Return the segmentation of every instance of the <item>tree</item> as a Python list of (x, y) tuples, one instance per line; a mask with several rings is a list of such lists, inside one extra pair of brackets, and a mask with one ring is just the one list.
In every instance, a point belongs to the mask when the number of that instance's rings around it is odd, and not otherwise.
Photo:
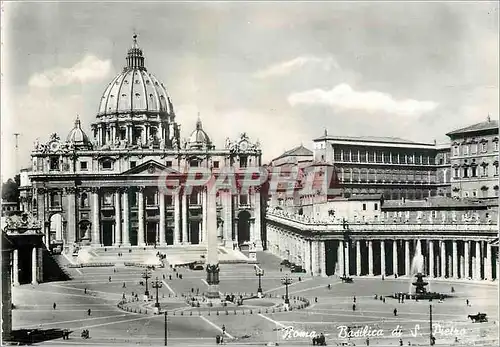
[(2, 199), (5, 201), (10, 202), (14, 202), (18, 203), (19, 201), (19, 193), (20, 177), (21, 176), (17, 175), (13, 178), (15, 179), (10, 178), (6, 182), (2, 184)]

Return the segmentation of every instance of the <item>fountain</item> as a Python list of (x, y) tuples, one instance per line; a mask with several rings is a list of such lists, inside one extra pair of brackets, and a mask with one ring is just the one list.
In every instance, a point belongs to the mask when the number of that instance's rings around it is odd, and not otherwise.
[(424, 258), (422, 254), (421, 240), (417, 240), (415, 247), (415, 253), (412, 260), (411, 264), (410, 273), (417, 279), (409, 284), (409, 291), (406, 293), (396, 293), (391, 296), (394, 298), (399, 298), (403, 297), (407, 299), (423, 300), (442, 299), (449, 297), (449, 295), (444, 294), (440, 293), (427, 291), (428, 282), (424, 280), (425, 276), (424, 271)]

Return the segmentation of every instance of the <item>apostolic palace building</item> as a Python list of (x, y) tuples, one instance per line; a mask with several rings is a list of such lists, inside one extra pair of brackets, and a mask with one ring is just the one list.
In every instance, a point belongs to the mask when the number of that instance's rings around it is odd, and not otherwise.
[[(245, 133), (233, 141), (228, 138), (223, 148), (216, 147), (204, 130), (200, 118), (188, 139), (182, 139), (173, 103), (163, 83), (146, 68), (143, 52), (134, 36), (133, 45), (128, 51), (123, 71), (111, 80), (98, 102), (98, 109), (95, 120), (91, 125), (91, 134), (86, 134), (78, 117), (65, 137), (52, 134), (47, 142), (36, 144), (32, 156), (32, 170), (29, 174), (30, 187), (22, 187), (22, 209), (32, 211), (43, 224), (46, 244), (63, 242), (65, 249), (75, 244), (97, 246), (126, 246), (203, 244), (207, 237), (207, 203), (206, 190), (196, 186), (192, 191), (184, 190), (174, 196), (162, 194), (159, 187), (166, 173), (169, 179), (182, 179), (191, 167), (205, 168), (215, 173), (228, 168), (237, 169), (261, 165), (261, 151), (258, 143), (251, 142)], [(248, 241), (255, 243), (257, 249), (262, 249), (261, 234), (261, 199), (259, 190), (251, 190), (238, 195), (222, 194), (217, 195), (217, 228), (219, 243), (231, 248)]]

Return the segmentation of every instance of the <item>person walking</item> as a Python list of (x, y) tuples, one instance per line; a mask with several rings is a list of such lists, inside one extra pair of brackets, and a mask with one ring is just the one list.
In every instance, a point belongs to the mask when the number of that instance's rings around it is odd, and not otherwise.
[(89, 317), (91, 315), (91, 311), (90, 307), (87, 311)]
[(356, 296), (353, 297), (353, 302), (356, 303)]
[(54, 301), (53, 306), (54, 311), (55, 310), (57, 305), (56, 304)]
[(395, 307), (393, 312), (394, 314), (394, 316), (397, 316), (397, 310)]
[(356, 309), (356, 304), (353, 304), (352, 306), (352, 310), (355, 311)]

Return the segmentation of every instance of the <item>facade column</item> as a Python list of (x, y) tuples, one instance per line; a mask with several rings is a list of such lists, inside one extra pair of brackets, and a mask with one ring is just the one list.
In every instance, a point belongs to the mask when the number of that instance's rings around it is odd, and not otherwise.
[(207, 216), (207, 192), (205, 188), (206, 187), (202, 187), (202, 190), (200, 194), (201, 199), (202, 211), (202, 219), (200, 231), (200, 243), (202, 243), (206, 242), (207, 225), (208, 221)]
[(470, 241), (464, 241), (464, 272), (463, 276), (467, 279), (471, 277), (470, 272)]
[(358, 239), (356, 242), (356, 275), (359, 276), (361, 275), (361, 268), (362, 270), (361, 263), (361, 251), (360, 246), (361, 248), (360, 242)]
[(115, 238), (114, 236), (115, 245), (120, 245), (122, 242), (122, 237), (121, 239), (122, 234), (121, 229), (122, 224), (121, 217), (121, 194), (119, 189), (117, 189), (115, 193), (115, 231)]
[(92, 245), (97, 246), (101, 245), (100, 234), (100, 219), (99, 196), (99, 190), (97, 187), (93, 187), (92, 190), (92, 216), (93, 220), (92, 225)]
[(307, 240), (303, 240), (304, 254), (304, 269), (305, 269), (307, 273), (311, 273), (312, 270), (311, 265), (311, 242)]
[(159, 190), (158, 191), (158, 195), (160, 212), (159, 229), (159, 242), (160, 246), (165, 246), (166, 244), (166, 222), (165, 201), (165, 194)]
[(370, 239), (368, 242), (368, 261), (369, 271), (368, 275), (371, 276), (373, 276), (374, 275), (373, 270), (373, 243)]
[(258, 251), (262, 251), (263, 249), (261, 234), (262, 221), (261, 216), (261, 198), (260, 187), (255, 187), (254, 192), (254, 207), (253, 205), (254, 211), (255, 221), (254, 238), (253, 242), (254, 241), (256, 245), (256, 250)]
[(405, 274), (406, 276), (410, 276), (411, 274), (411, 267), (410, 248), (410, 242), (409, 240), (405, 240)]
[(67, 221), (66, 236), (62, 235), (67, 246), (71, 246), (75, 243), (76, 239), (76, 226), (77, 222), (76, 217), (76, 188), (72, 187), (66, 188), (67, 200), (67, 206), (68, 210), (67, 217)]
[(232, 200), (230, 191), (220, 191), (222, 201), (223, 209), (222, 214), (223, 212), (223, 218), (224, 222), (223, 227), (223, 234), (224, 246), (232, 249), (233, 245), (232, 234), (232, 227), (233, 223), (232, 218), (232, 209), (231, 204)]
[(386, 276), (386, 270), (385, 251), (385, 241), (383, 240), (380, 241), (381, 265), (381, 276)]
[(123, 190), (123, 195), (122, 193), (123, 201), (123, 206), (122, 204), (123, 212), (123, 238), (122, 242), (124, 246), (130, 246), (130, 224), (129, 217), (130, 219), (129, 212), (129, 190), (126, 186)]
[(13, 255), (12, 264), (13, 264), (12, 271), (12, 280), (13, 278), (12, 284), (16, 286), (20, 285), (19, 280), (19, 253), (18, 249), (14, 249), (13, 251)]
[(145, 228), (144, 207), (144, 187), (138, 187), (138, 233), (137, 238), (138, 242), (138, 246), (145, 246)]
[(486, 262), (484, 267), (485, 269), (485, 279), (490, 280), (494, 279), (493, 278), (492, 267), (492, 261), (491, 257), (492, 253), (491, 244), (487, 242), (486, 245), (486, 255), (485, 262)]
[(452, 261), (453, 265), (453, 278), (455, 278), (455, 279), (459, 277), (458, 268), (458, 258), (457, 241), (455, 240), (454, 239), (452, 245), (453, 257)]
[(441, 263), (441, 270), (440, 274), (442, 278), (445, 278), (446, 276), (446, 244), (445, 240), (441, 240), (443, 241), (440, 241), (440, 245), (441, 255), (440, 259)]
[[(311, 260), (312, 258), (311, 266), (312, 268), (311, 275), (318, 275), (319, 270), (318, 257), (318, 241), (311, 241), (311, 251), (312, 255)], [(279, 237), (280, 241), (280, 253), (283, 254), (283, 242), (281, 234)]]
[(174, 237), (173, 242), (175, 246), (181, 242), (180, 233), (180, 203), (179, 192), (175, 192), (173, 196), (174, 210)]
[(428, 241), (429, 247), (429, 276), (430, 278), (434, 278), (435, 277), (434, 264), (434, 244), (432, 240), (430, 240)]
[(34, 284), (38, 284), (38, 261), (37, 248), (35, 247), (33, 247), (32, 252), (32, 279), (31, 283)]
[(187, 199), (187, 195), (183, 192), (182, 199), (182, 243), (184, 244), (188, 244), (188, 218)]
[(398, 275), (398, 247), (397, 240), (393, 240), (393, 275)]
[(475, 265), (476, 269), (475, 270), (475, 279), (478, 280), (482, 278), (481, 273), (481, 256), (480, 241), (475, 241), (476, 246), (475, 261), (476, 262)]

